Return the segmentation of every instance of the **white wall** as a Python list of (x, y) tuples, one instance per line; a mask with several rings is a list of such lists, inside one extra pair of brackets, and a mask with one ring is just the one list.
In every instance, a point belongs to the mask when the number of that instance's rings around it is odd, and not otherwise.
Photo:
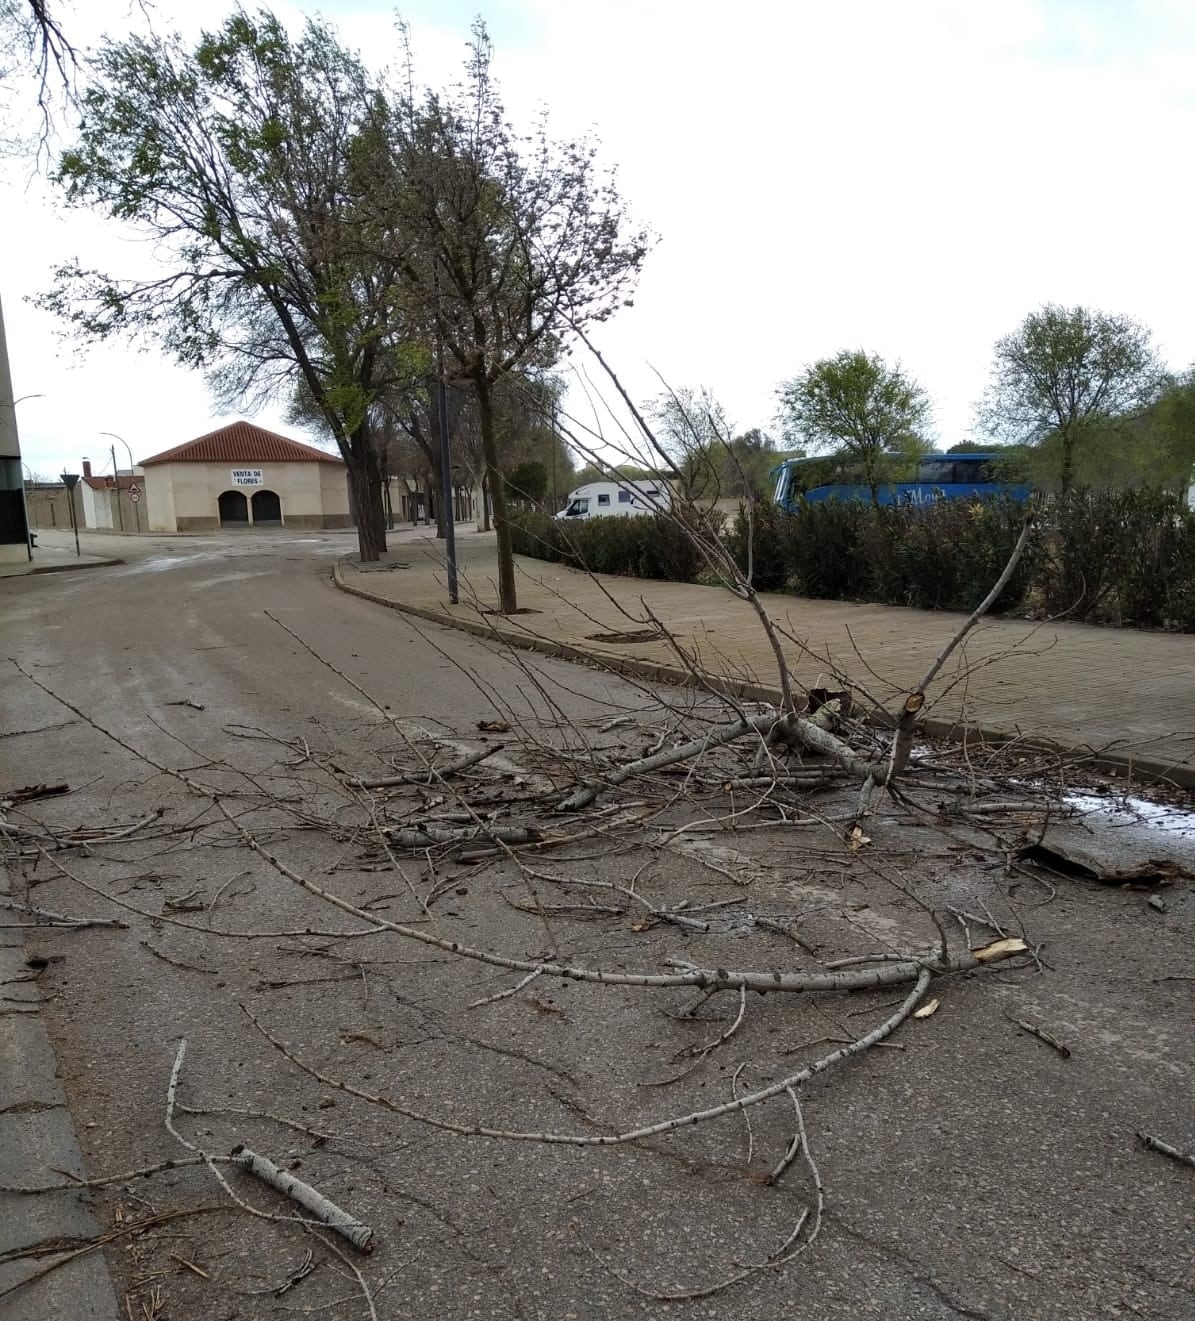
[[(239, 490), (250, 503), (256, 490), (272, 490), (280, 499), (284, 524), (293, 520), (312, 520), (306, 526), (317, 526), (316, 520), (331, 517), (347, 519), (349, 511), (347, 480), (344, 465), (312, 462), (242, 464), (189, 462), (152, 464), (145, 470), (144, 480), (151, 531), (201, 530), (201, 526), (218, 527), (218, 499), (224, 491)], [(262, 470), (261, 485), (236, 486), (231, 476), (234, 465)]]

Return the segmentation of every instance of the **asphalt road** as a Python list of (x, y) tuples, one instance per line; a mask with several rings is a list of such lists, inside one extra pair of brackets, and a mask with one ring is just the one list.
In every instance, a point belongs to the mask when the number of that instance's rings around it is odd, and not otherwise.
[[(461, 751), (484, 746), (477, 723), (512, 712), (547, 741), (568, 721), (587, 729), (645, 698), (624, 681), (534, 656), (522, 671), (478, 642), (335, 592), (328, 571), (351, 538), (279, 533), (148, 541), (89, 538), (130, 561), (122, 567), (0, 582), (1, 650), (83, 714), (73, 714), (10, 666), (4, 676), (0, 785), (69, 782), (74, 793), (39, 803), (31, 816), (56, 831), (159, 819), (130, 840), (63, 854), (76, 877), (160, 920), (120, 911), (128, 928), (32, 932), (26, 946), (49, 961), (35, 984), (89, 1173), (133, 1169), (183, 1154), (162, 1123), (167, 1082), (181, 1036), (190, 1042), (180, 1090), (183, 1133), (214, 1153), (246, 1141), (375, 1226), (379, 1245), (362, 1268), (382, 1318), (574, 1320), (668, 1314), (691, 1318), (1188, 1318), (1195, 1313), (1195, 1171), (1139, 1149), (1137, 1128), (1194, 1146), (1195, 1014), (1189, 956), (1195, 926), (1189, 889), (1172, 889), (1159, 913), (1137, 892), (1073, 883), (1057, 891), (1003, 878), (991, 859), (934, 832), (876, 825), (874, 858), (924, 896), (1016, 915), (1043, 944), (1043, 969), (949, 979), (937, 1014), (806, 1088), (805, 1118), (828, 1198), (819, 1239), (796, 1261), (709, 1297), (664, 1304), (643, 1293), (695, 1290), (771, 1253), (813, 1197), (807, 1171), (772, 1190), (760, 1181), (791, 1137), (792, 1111), (778, 1102), (755, 1112), (751, 1174), (744, 1173), (748, 1135), (739, 1117), (632, 1148), (576, 1150), (445, 1135), (304, 1075), (255, 1032), (243, 1005), (318, 1068), (432, 1114), (511, 1127), (595, 1132), (726, 1100), (739, 1063), (742, 1087), (762, 1085), (886, 1014), (892, 992), (808, 1004), (754, 997), (744, 1030), (676, 1087), (654, 1087), (712, 1027), (667, 1018), (688, 1001), (567, 984), (470, 1010), (513, 978), (390, 937), (332, 938), (353, 923), (284, 882), (196, 797), (87, 723), (89, 718), (159, 764), (237, 793), (253, 833), (294, 869), (392, 919), (419, 920), (402, 883), (355, 831), (330, 828), (339, 806), (303, 757), (313, 750), (327, 767), (361, 774), (436, 736)], [(175, 1215), (106, 1249), (117, 1298), (135, 1317), (196, 1319), (369, 1315), (348, 1266), (298, 1227), (234, 1215), (207, 1170), (186, 1167), (96, 1193), (90, 1204), (105, 1233), (140, 1217)], [(862, 942), (925, 943), (924, 914), (854, 865), (830, 836), (736, 841), (769, 871), (753, 893), (761, 904), (812, 912), (809, 940), (834, 950), (838, 925)], [(442, 868), (446, 885), (429, 930), (540, 959), (548, 941), (513, 868)], [(695, 957), (703, 942), (669, 929), (560, 919), (554, 937), (573, 959), (657, 969), (666, 956)], [(14, 872), (14, 892), (56, 912), (115, 914), (110, 903), (37, 857)], [(718, 903), (736, 889), (678, 856), (648, 874), (658, 894)], [(645, 860), (611, 844), (574, 852), (576, 874), (626, 885)], [(784, 941), (729, 933), (716, 954), (755, 967), (803, 956)], [(0, 1302), (0, 1318), (72, 1316), (40, 1285)], [(509, 737), (494, 792), (514, 792), (536, 772), (534, 751)], [(1009, 1016), (1038, 1022), (1072, 1047), (1069, 1059), (1011, 1026)], [(236, 1178), (237, 1194), (277, 1213), (294, 1209)], [(323, 665), (280, 626), (290, 627), (345, 677)], [(204, 934), (205, 924), (255, 938)], [(407, 877), (427, 889), (418, 859)]]

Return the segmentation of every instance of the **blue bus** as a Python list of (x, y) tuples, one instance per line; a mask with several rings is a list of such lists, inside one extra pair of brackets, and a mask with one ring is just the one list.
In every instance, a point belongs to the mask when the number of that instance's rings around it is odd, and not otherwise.
[[(908, 504), (927, 504), (940, 499), (981, 499), (999, 496), (1023, 502), (1029, 499), (1030, 487), (1027, 482), (1009, 482), (1001, 472), (1001, 461), (1006, 457), (997, 453), (928, 453), (920, 458), (914, 480), (879, 486), (876, 497), (881, 505)], [(871, 502), (872, 494), (856, 462), (815, 457), (788, 460), (773, 470), (776, 503), (792, 512), (799, 498), (814, 503), (831, 500)]]

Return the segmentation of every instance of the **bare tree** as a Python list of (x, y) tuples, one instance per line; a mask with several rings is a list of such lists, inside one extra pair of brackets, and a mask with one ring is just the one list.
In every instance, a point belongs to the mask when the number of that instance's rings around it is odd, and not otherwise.
[(445, 353), (450, 377), (470, 387), (476, 398), (480, 439), (498, 543), (500, 609), (509, 614), (518, 607), (495, 399), (496, 386), (511, 373), (546, 368), (556, 359), (566, 334), (608, 317), (628, 299), (648, 246), (644, 232), (629, 232), (624, 208), (611, 179), (598, 176), (594, 146), (586, 141), (552, 142), (542, 122), (532, 139), (520, 139), (508, 124), (491, 75), (492, 48), (483, 22), (475, 23), (465, 86), (449, 99), (429, 93), (420, 105), (410, 104), (389, 160), (379, 164), (379, 181), (388, 180), (391, 199), (402, 215), (401, 228), (413, 238), (401, 256), (411, 291)]
[(49, 124), (50, 108), (58, 90), (71, 91), (78, 55), (66, 35), (58, 16), (58, 8), (47, 0), (0, 0), (0, 83), (5, 83), (17, 72), (32, 71), (37, 89), (37, 104), (43, 119), (43, 147)]

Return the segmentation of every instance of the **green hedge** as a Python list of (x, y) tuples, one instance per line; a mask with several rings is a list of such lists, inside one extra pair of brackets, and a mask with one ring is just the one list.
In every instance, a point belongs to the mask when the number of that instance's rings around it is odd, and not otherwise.
[(522, 512), (510, 520), (514, 553), (566, 564), (594, 572), (682, 582), (695, 582), (705, 566), (705, 561), (676, 519), (665, 515), (609, 517), (563, 522), (539, 512)]
[[(854, 502), (800, 503), (791, 514), (771, 504), (754, 510), (752, 543), (754, 582), (761, 591), (789, 591), (803, 596), (904, 605), (932, 609), (969, 610), (982, 600), (1004, 567), (1019, 534), (1026, 507), (1010, 500), (944, 501), (925, 506), (880, 507)], [(1019, 567), (994, 607), (998, 612), (1195, 631), (1195, 516), (1174, 493), (1149, 488), (1120, 491), (1079, 490), (1035, 499), (1036, 525)], [(727, 540), (740, 565), (747, 565), (747, 519), (740, 517)]]
[[(743, 510), (725, 540), (741, 566), (747, 567), (749, 526), (753, 580), (758, 590), (816, 597), (950, 610), (969, 610), (982, 600), (1005, 566), (1021, 528), (1026, 506), (1005, 499), (978, 502), (944, 501), (924, 506), (876, 507), (860, 502), (800, 502), (791, 514), (768, 502), (756, 505), (749, 521)], [(998, 612), (1195, 632), (1195, 516), (1173, 492), (1148, 489), (1083, 491), (1035, 498), (1036, 524), (1021, 563), (994, 608)], [(521, 514), (511, 523), (515, 552), (606, 573), (693, 583), (708, 571), (706, 564), (673, 517), (605, 518), (563, 524), (544, 514)]]

